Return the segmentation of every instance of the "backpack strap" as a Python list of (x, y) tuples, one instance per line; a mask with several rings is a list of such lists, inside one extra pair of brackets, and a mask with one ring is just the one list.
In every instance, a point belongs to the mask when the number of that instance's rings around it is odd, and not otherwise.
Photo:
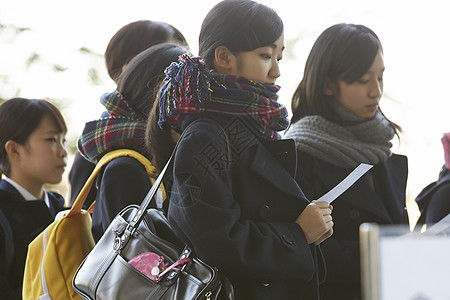
[[(154, 186), (155, 180), (151, 175), (155, 173), (156, 169), (146, 157), (137, 152), (133, 150), (127, 149), (119, 149), (106, 153), (100, 160), (96, 165), (93, 171), (80, 192), (67, 215), (68, 218), (72, 215), (79, 214), (90, 190), (97, 176), (102, 168), (108, 163), (112, 160), (119, 157), (126, 156), (134, 158), (140, 162), (145, 168), (149, 176), (151, 184)], [(160, 192), (158, 196), (162, 208), (162, 203), (166, 198), (166, 193), (163, 184), (161, 183), (158, 190)], [(89, 208), (87, 212), (92, 212), (95, 202), (95, 200)]]
[(0, 226), (2, 229), (4, 233), (4, 238), (3, 245), (5, 253), (5, 255), (2, 262), (0, 266), (0, 271), (7, 276), (14, 255), (14, 243), (12, 231), (11, 227), (8, 220), (2, 211), (0, 209)]

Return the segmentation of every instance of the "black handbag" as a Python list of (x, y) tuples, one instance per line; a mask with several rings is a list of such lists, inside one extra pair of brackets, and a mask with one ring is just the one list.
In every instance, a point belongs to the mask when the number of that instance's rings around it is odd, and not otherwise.
[[(131, 205), (122, 210), (114, 219), (102, 237), (79, 267), (73, 279), (73, 286), (76, 292), (84, 299), (220, 299), (234, 299), (233, 287), (227, 278), (214, 267), (210, 266), (194, 256), (190, 248), (186, 245), (176, 236), (163, 213), (155, 209), (148, 209), (151, 200), (157, 191), (162, 181), (163, 176), (171, 161), (171, 157), (143, 201), (140, 206)], [(142, 254), (148, 254), (161, 259), (151, 270), (151, 274), (146, 275), (131, 265), (129, 261)]]

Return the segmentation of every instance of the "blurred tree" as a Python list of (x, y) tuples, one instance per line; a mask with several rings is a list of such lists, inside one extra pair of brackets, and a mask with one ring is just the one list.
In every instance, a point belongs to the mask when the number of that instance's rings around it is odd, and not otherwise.
[[(53, 61), (53, 58), (48, 59), (44, 52), (43, 48), (32, 48), (33, 44), (28, 43), (29, 47), (29, 53), (25, 53), (25, 59), (12, 61), (15, 65), (13, 67), (15, 71), (24, 72), (32, 72), (34, 68), (39, 67), (39, 71), (42, 75), (74, 72), (79, 65), (73, 65), (72, 61), (67, 61), (67, 65)], [(13, 24), (4, 24), (0, 22), (0, 49), (14, 49), (23, 49), (23, 41), (29, 39), (33, 40), (35, 32), (30, 28), (17, 26)], [(69, 94), (66, 96), (71, 98), (61, 98), (52, 96), (53, 91), (49, 91), (44, 99), (52, 103), (60, 109), (67, 123), (69, 130), (66, 140), (66, 144), (70, 160), (77, 151), (77, 138), (79, 137), (70, 130), (72, 117), (77, 117), (71, 110), (71, 105), (74, 100), (73, 95)], [(103, 54), (99, 54), (87, 47), (79, 47), (77, 53), (87, 64), (81, 64), (89, 85), (97, 86), (102, 84), (99, 68), (104, 67)], [(8, 99), (16, 97), (26, 97), (21, 90), (24, 76), (15, 76), (9, 73), (8, 68), (0, 68), (0, 104)], [(47, 188), (58, 191), (63, 195), (67, 195), (70, 188), (65, 177), (60, 184), (45, 186)], [(80, 77), (80, 83), (84, 79)], [(17, 81), (18, 77), (22, 81)], [(66, 75), (68, 79), (71, 76)]]

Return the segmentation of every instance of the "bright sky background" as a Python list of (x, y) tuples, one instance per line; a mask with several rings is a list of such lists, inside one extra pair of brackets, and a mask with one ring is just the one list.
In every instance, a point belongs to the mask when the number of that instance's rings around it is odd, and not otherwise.
[[(260, 2), (272, 7), (279, 13), (285, 24), (286, 51), (281, 67), (282, 75), (277, 82), (282, 86), (279, 101), (289, 107), (291, 96), (302, 76), (305, 61), (314, 41), (323, 30), (332, 25), (340, 22), (363, 24), (375, 31), (383, 44), (385, 55), (384, 98), (380, 106), (389, 118), (403, 127), (404, 133), (400, 145), (395, 145), (395, 152), (407, 155), (409, 159), (408, 197), (415, 197), (422, 188), (436, 179), (443, 162), (443, 152), (440, 140), (443, 133), (450, 131), (448, 114), (450, 106), (447, 93), (450, 65), (450, 38), (448, 32), (450, 25), (447, 1), (385, 0), (372, 1), (358, 0), (317, 0), (313, 1), (265, 0)], [(199, 29), (204, 16), (217, 1), (201, 1), (98, 0), (60, 1), (54, 0), (0, 0), (0, 24), (31, 28), (31, 31), (14, 38), (13, 34), (0, 33), (0, 94), (7, 98), (14, 96), (19, 88), (19, 96), (34, 98), (49, 98), (62, 100), (66, 107), (63, 112), (69, 125), (69, 136), (76, 137), (81, 131), (86, 121), (96, 118), (103, 109), (98, 100), (101, 94), (115, 89), (114, 83), (107, 75), (102, 57), (95, 58), (79, 54), (79, 47), (87, 47), (102, 55), (109, 40), (124, 24), (142, 19), (147, 19), (168, 22), (178, 28), (186, 37), (193, 53), (197, 54)], [(101, 85), (93, 86), (88, 81), (87, 70), (94, 65), (100, 72)], [(34, 50), (42, 56), (40, 62), (27, 69), (24, 63)], [(68, 68), (64, 73), (54, 73), (49, 64), (58, 64)]]

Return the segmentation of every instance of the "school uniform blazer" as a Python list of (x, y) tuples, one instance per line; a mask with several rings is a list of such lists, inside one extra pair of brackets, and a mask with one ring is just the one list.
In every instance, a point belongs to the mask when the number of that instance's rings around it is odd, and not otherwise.
[(0, 180), (0, 209), (6, 217), (12, 230), (13, 245), (4, 245), (5, 235), (0, 226), (0, 254), (5, 255), (5, 247), (14, 247), (14, 253), (9, 271), (4, 278), (0, 278), (0, 295), (5, 295), (3, 299), (21, 299), (22, 284), (24, 267), (29, 243), (53, 221), (56, 213), (64, 209), (64, 200), (62, 196), (53, 192), (47, 192), (50, 202), (50, 208), (41, 200), (26, 201), (16, 189), (11, 184), (4, 180)]
[[(179, 236), (192, 246), (196, 254), (206, 262), (219, 268), (231, 281), (234, 287), (237, 299), (318, 299), (318, 268), (323, 277), (323, 265), (318, 266), (317, 247), (309, 245), (301, 228), (295, 221), (309, 202), (289, 172), (283, 165), (295, 170), (295, 148), (293, 140), (272, 142), (266, 147), (259, 141), (245, 122), (238, 118), (219, 120), (220, 126), (209, 121), (198, 121), (188, 127), (179, 143), (173, 162), (173, 184), (170, 197), (168, 217), (170, 223)], [(185, 120), (184, 124), (189, 124), (191, 120)]]
[[(100, 181), (95, 204), (92, 216), (92, 231), (94, 239), (97, 242), (101, 237), (112, 221), (117, 214), (129, 205), (134, 204), (140, 205), (146, 195), (151, 187), (150, 180), (145, 168), (139, 161), (131, 157), (118, 157), (108, 163), (100, 175)], [(156, 204), (150, 207), (155, 208)]]
[[(321, 244), (327, 268), (327, 277), (324, 284), (321, 288), (321, 299), (353, 299), (353, 295), (360, 295), (360, 271), (359, 226), (366, 221), (381, 224), (409, 224), (406, 209), (407, 157), (394, 154), (385, 161), (378, 163), (345, 192), (332, 203), (334, 209), (332, 214), (334, 225), (334, 232), (332, 236)], [(317, 199), (331, 189), (346, 177), (353, 170), (338, 167), (318, 159), (306, 153), (299, 151), (298, 158), (297, 181), (307, 197), (311, 200)]]
[(430, 184), (422, 190), (416, 198), (417, 203), (421, 212), (421, 215), (417, 223), (423, 224), (425, 223), (430, 225), (438, 222), (450, 213), (450, 172), (444, 165), (439, 176), (439, 180)]

